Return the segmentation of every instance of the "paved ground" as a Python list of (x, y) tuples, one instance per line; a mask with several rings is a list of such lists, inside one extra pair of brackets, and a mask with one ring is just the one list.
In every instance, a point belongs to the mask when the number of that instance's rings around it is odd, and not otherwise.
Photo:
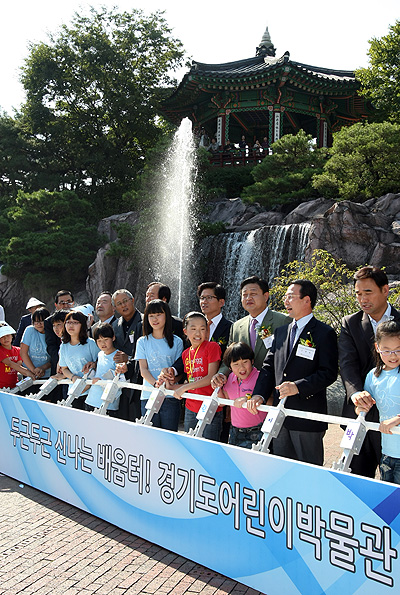
[[(112, 595), (136, 594), (185, 595), (221, 595), (225, 594), (258, 595), (256, 591), (118, 528), (63, 502), (0, 474), (0, 499), (1, 521), (0, 546), (0, 594), (71, 595), (81, 594)], [(331, 427), (326, 436), (325, 445), (327, 467), (339, 457), (342, 432), (338, 427)]]

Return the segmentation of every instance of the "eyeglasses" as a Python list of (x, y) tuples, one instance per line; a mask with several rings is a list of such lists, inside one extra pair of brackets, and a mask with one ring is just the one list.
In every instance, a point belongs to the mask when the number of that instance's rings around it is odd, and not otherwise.
[(117, 307), (124, 305), (125, 305), (133, 299), (131, 298), (126, 298), (120, 301), (121, 302), (116, 302), (115, 305)]
[(400, 350), (382, 350), (378, 348), (379, 349), (377, 349), (380, 354), (385, 356), (389, 356), (392, 354), (397, 355), (395, 356), (400, 356)]
[(208, 295), (210, 296), (200, 296), (199, 299), (200, 303), (201, 301), (205, 301), (208, 302), (214, 299), (219, 299), (215, 296)]
[(78, 321), (72, 320), (68, 320), (64, 323), (66, 324), (74, 326), (82, 324)]
[(295, 298), (298, 297), (301, 299), (301, 295), (299, 294), (285, 294), (283, 298), (284, 300), (291, 301)]
[(39, 325), (44, 324), (44, 320), (35, 320), (34, 322), (33, 320), (33, 325)]
[(58, 304), (63, 305), (69, 305), (74, 303), (73, 300), (68, 300), (70, 301), (59, 301)]

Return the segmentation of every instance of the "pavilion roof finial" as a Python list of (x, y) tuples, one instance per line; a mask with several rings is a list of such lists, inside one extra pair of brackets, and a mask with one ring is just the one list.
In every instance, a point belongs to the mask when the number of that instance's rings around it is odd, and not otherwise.
[(270, 35), (267, 26), (262, 38), (260, 44), (256, 49), (256, 56), (262, 56), (260, 57), (270, 56), (275, 57), (276, 50), (272, 43)]

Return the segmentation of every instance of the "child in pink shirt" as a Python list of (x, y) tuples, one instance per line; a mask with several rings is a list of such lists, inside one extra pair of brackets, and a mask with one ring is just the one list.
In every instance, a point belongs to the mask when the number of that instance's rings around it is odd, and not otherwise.
[(258, 443), (262, 437), (261, 427), (266, 416), (266, 412), (259, 412), (255, 415), (241, 406), (251, 398), (259, 373), (259, 371), (253, 366), (254, 360), (254, 353), (250, 346), (242, 342), (238, 342), (230, 345), (227, 349), (224, 356), (224, 363), (232, 370), (222, 390), (224, 398), (228, 398), (235, 401), (231, 409), (231, 428), (229, 436), (229, 444), (246, 448), (251, 449), (253, 444)]

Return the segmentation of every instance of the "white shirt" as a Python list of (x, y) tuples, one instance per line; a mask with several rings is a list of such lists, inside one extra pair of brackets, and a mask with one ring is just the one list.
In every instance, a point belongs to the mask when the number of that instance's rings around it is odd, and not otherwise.
[(211, 323), (209, 329), (209, 335), (210, 341), (213, 334), (214, 332), (219, 323), (222, 318), (222, 314), (221, 311), (218, 315), (211, 319)]
[(374, 335), (376, 335), (377, 327), (380, 323), (393, 319), (391, 315), (391, 305), (388, 303), (387, 307), (382, 317), (379, 321), (375, 321), (369, 314), (368, 316), (374, 332)]
[(250, 314), (249, 330), (249, 332), (252, 324), (252, 321), (255, 320), (257, 321), (257, 325), (255, 326), (261, 326), (264, 319), (267, 314), (269, 307), (268, 309), (268, 305), (260, 314), (253, 318)]
[(297, 320), (292, 322), (291, 329), (295, 322), (296, 322), (297, 326), (297, 329), (295, 338), (294, 343), (297, 342), (304, 328), (313, 317), (313, 316), (312, 312), (311, 314), (305, 316)]

